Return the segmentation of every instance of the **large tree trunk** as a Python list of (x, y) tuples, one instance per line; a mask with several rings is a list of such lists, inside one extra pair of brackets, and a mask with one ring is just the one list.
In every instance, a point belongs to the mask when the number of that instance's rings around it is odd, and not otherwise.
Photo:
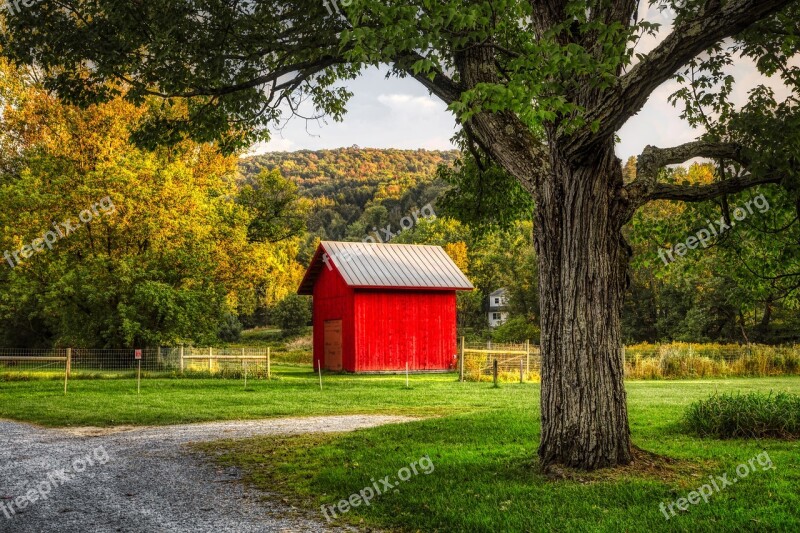
[(632, 458), (623, 375), (624, 371), (621, 332), (621, 313), (625, 289), (629, 249), (621, 234), (626, 209), (619, 196), (622, 185), (621, 162), (615, 157), (612, 143), (608, 142), (592, 161), (572, 164), (561, 157), (557, 147), (551, 148), (551, 171), (538, 181), (536, 195), (536, 244), (539, 260), (542, 348), (541, 413), (542, 430), (539, 457), (543, 467), (558, 464), (584, 469), (591, 469), (631, 463)]

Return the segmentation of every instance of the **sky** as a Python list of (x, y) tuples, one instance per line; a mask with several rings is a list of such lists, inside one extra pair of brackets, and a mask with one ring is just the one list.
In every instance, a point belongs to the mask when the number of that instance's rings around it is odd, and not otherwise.
[[(348, 111), (341, 123), (330, 119), (314, 121), (292, 118), (279, 130), (273, 131), (271, 141), (253, 146), (253, 152), (327, 149), (357, 145), (361, 147), (384, 148), (445, 150), (455, 148), (450, 141), (457, 129), (453, 115), (447, 111), (445, 104), (412, 79), (386, 78), (386, 70), (374, 68), (365, 72), (357, 79), (345, 84), (354, 94), (348, 105)], [(617, 155), (623, 160), (641, 153), (646, 145), (664, 147), (678, 145), (695, 139), (703, 132), (692, 129), (680, 116), (680, 110), (670, 104), (667, 97), (680, 86), (671, 80), (658, 88), (641, 111), (624, 125), (618, 133)], [(746, 102), (748, 91), (761, 82), (781, 89), (779, 83), (764, 79), (750, 60), (740, 60), (729, 70), (737, 79), (733, 100), (739, 104)], [(644, 38), (637, 48), (637, 52), (646, 53), (659, 43), (671, 30), (671, 17), (669, 13), (649, 8), (645, 4), (639, 16), (663, 25), (658, 36)]]

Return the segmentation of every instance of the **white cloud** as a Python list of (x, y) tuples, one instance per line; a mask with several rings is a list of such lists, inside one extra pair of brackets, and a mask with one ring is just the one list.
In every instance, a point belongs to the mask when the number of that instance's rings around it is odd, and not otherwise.
[(252, 147), (250, 151), (247, 155), (251, 155), (269, 152), (292, 151), (298, 149), (297, 144), (292, 140), (285, 138), (278, 137), (270, 139), (266, 144), (265, 142), (258, 143)]
[(437, 109), (442, 110), (445, 106), (441, 101), (432, 99), (434, 97), (419, 96), (415, 96), (408, 94), (380, 94), (377, 98), (378, 102), (392, 108), (393, 111), (406, 112), (414, 112), (424, 110), (428, 111)]

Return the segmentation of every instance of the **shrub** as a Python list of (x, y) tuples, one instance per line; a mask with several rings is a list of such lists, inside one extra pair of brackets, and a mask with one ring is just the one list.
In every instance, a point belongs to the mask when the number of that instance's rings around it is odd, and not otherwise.
[(218, 334), (218, 338), (223, 342), (238, 342), (241, 337), (242, 325), (236, 316), (228, 312), (224, 317), (222, 322), (219, 327)]
[(540, 336), (539, 328), (534, 324), (528, 321), (523, 317), (518, 316), (510, 318), (492, 331), (492, 340), (499, 343), (518, 342), (522, 342), (529, 340), (534, 343), (538, 343)]
[(800, 396), (794, 394), (780, 393), (776, 395), (752, 393), (744, 395), (715, 395), (710, 398), (696, 402), (689, 406), (685, 414), (685, 422), (689, 430), (701, 436), (721, 438), (800, 438)]
[(292, 294), (282, 300), (276, 305), (271, 314), (272, 321), (281, 328), (285, 336), (296, 334), (302, 331), (302, 329), (310, 323), (312, 317), (311, 304), (310, 298)]

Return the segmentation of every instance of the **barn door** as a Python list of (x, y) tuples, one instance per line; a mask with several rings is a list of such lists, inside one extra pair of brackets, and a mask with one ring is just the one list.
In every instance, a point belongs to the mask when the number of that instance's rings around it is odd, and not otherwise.
[(324, 351), (325, 367), (327, 370), (338, 371), (342, 370), (342, 320), (328, 320), (324, 322)]

